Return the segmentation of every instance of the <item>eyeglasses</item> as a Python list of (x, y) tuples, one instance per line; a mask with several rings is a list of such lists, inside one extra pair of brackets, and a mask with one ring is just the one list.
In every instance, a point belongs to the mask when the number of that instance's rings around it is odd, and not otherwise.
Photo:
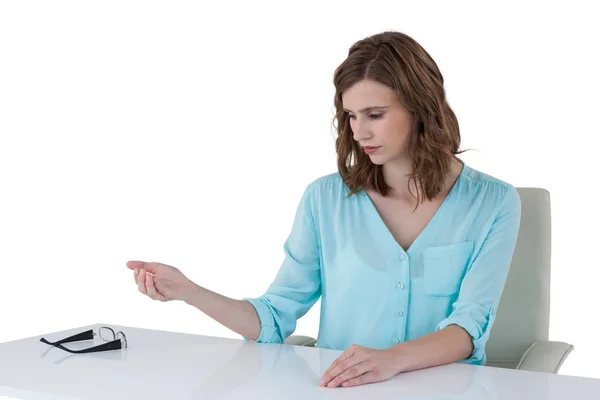
[[(77, 354), (107, 351), (125, 349), (127, 348), (127, 340), (125, 334), (121, 331), (115, 332), (112, 328), (104, 326), (97, 329), (98, 330), (93, 329), (65, 338), (55, 342), (51, 342), (42, 337), (39, 341), (53, 346), (68, 352)], [(89, 348), (80, 350), (71, 350), (61, 345), (67, 343), (88, 340), (93, 340), (96, 336), (107, 342), (103, 344)]]

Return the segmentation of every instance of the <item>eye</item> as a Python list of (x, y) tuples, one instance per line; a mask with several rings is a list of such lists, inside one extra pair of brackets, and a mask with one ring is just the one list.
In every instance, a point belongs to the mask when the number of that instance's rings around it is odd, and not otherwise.
[[(383, 117), (384, 113), (380, 113), (376, 114), (370, 114), (369, 117), (370, 118), (374, 120), (380, 119)], [(356, 119), (356, 116), (348, 113), (346, 113), (346, 116), (350, 119)]]

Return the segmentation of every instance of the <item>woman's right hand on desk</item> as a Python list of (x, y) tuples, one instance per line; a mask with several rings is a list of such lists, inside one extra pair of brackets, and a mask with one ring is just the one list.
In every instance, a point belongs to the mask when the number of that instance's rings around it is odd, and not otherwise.
[(165, 301), (176, 300), (186, 301), (192, 292), (195, 284), (176, 268), (168, 265), (154, 262), (132, 261), (127, 261), (126, 266), (134, 272), (134, 278), (140, 292), (146, 295), (152, 299), (165, 302)]

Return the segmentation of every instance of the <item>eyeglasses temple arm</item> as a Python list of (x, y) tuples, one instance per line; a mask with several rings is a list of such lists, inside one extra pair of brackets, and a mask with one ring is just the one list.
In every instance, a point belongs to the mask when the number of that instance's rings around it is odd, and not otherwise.
[(42, 337), (41, 341), (45, 343), (50, 344), (56, 347), (71, 353), (78, 354), (97, 352), (114, 350), (118, 350), (122, 349), (121, 339), (116, 340), (97, 346), (86, 349), (80, 350), (72, 350), (65, 347), (60, 344), (53, 344), (46, 341)]
[(55, 342), (51, 342), (45, 339), (46, 338), (41, 338), (40, 341), (47, 344), (53, 345), (72, 342), (78, 341), (89, 340), (93, 339), (94, 335), (93, 333), (93, 329), (90, 329), (90, 330), (80, 333), (71, 336), (60, 340)]

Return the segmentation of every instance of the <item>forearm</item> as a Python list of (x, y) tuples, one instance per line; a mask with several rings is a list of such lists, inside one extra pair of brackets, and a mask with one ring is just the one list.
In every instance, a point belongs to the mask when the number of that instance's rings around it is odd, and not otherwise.
[(456, 325), (451, 325), (446, 328), (411, 341), (394, 346), (389, 350), (395, 353), (395, 357), (398, 363), (398, 372), (405, 372), (437, 366), (451, 363), (468, 358), (471, 354), (473, 350), (473, 344), (471, 336), (462, 328)]
[(195, 307), (211, 318), (228, 328), (244, 337), (254, 340), (258, 339), (260, 333), (261, 325), (260, 320), (253, 306), (249, 303), (245, 301), (233, 299), (219, 294), (194, 284), (193, 288), (185, 302)]

